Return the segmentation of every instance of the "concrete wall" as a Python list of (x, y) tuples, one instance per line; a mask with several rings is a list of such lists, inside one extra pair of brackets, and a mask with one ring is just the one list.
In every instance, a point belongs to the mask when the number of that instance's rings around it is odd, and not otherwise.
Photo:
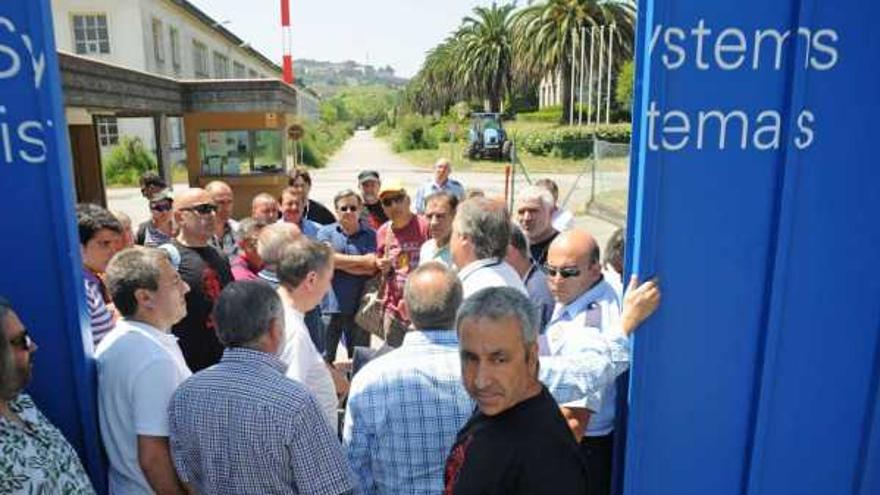
[(110, 54), (91, 54), (85, 55), (96, 59), (139, 70), (147, 70), (142, 41), (142, 26), (138, 23), (132, 23), (131, 19), (140, 18), (140, 7), (137, 0), (52, 0), (52, 12), (56, 45), (59, 50), (75, 53), (74, 38), (72, 23), (72, 15), (82, 13), (86, 14), (99, 13), (106, 14), (107, 18), (110, 47)]

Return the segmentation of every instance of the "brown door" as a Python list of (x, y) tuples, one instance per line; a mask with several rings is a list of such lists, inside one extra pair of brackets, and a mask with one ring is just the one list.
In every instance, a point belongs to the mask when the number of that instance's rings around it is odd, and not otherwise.
[(90, 125), (70, 125), (69, 130), (73, 168), (73, 172), (78, 202), (92, 203), (106, 207), (106, 199), (99, 148), (94, 127)]

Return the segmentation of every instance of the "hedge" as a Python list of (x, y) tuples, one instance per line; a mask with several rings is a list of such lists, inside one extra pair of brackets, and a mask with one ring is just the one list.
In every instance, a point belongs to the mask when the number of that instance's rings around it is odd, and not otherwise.
[(534, 155), (564, 158), (583, 158), (591, 155), (593, 147), (593, 136), (600, 140), (616, 143), (628, 143), (631, 138), (631, 124), (627, 123), (599, 125), (594, 132), (591, 127), (562, 127), (524, 132), (516, 137), (518, 148)]

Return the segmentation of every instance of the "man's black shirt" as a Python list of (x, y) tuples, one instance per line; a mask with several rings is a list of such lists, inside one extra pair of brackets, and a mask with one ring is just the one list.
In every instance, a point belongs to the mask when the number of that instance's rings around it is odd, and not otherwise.
[(542, 265), (546, 262), (549, 246), (552, 242), (559, 234), (559, 232), (554, 230), (552, 235), (545, 240), (540, 242), (531, 244), (530, 247), (530, 253), (533, 261), (539, 265)]
[(320, 203), (309, 198), (308, 203), (308, 208), (306, 216), (307, 219), (322, 225), (328, 225), (336, 222), (337, 221), (334, 215), (330, 210)]
[(557, 495), (574, 494), (583, 495), (587, 490), (587, 469), (578, 446), (557, 404), (544, 386), (539, 394), (495, 416), (486, 416), (477, 410), (460, 432), (446, 462), (444, 477), (446, 495), (493, 494), (502, 495), (521, 494), (525, 495), (548, 494)]

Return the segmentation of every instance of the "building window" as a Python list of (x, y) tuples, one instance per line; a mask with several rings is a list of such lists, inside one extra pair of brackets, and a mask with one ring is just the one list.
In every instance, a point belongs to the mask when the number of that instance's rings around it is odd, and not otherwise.
[(233, 62), (233, 74), (236, 79), (242, 79), (246, 78), (246, 70), (244, 65), (239, 62)]
[(97, 134), (99, 142), (102, 147), (118, 145), (118, 130), (117, 119), (114, 117), (105, 116), (95, 117), (95, 124), (97, 127)]
[(179, 33), (177, 29), (173, 27), (169, 27), (169, 37), (170, 41), (171, 51), (172, 64), (175, 69), (180, 69), (181, 65), (180, 52), (180, 46)]
[(75, 50), (77, 54), (110, 54), (110, 48), (107, 19), (106, 14), (78, 14), (72, 16)]
[(157, 19), (152, 19), (152, 33), (155, 59), (158, 64), (163, 64), (165, 60), (164, 43), (164, 39), (162, 26), (162, 22)]
[(196, 78), (205, 78), (210, 77), (208, 65), (208, 55), (206, 46), (198, 41), (193, 41), (194, 71)]
[(252, 79), (254, 79), (258, 78), (258, 73), (254, 70), (253, 69), (249, 69), (248, 72), (248, 77)]
[(217, 52), (213, 52), (214, 77), (217, 79), (225, 79), (229, 77), (229, 70), (228, 61), (227, 57)]

